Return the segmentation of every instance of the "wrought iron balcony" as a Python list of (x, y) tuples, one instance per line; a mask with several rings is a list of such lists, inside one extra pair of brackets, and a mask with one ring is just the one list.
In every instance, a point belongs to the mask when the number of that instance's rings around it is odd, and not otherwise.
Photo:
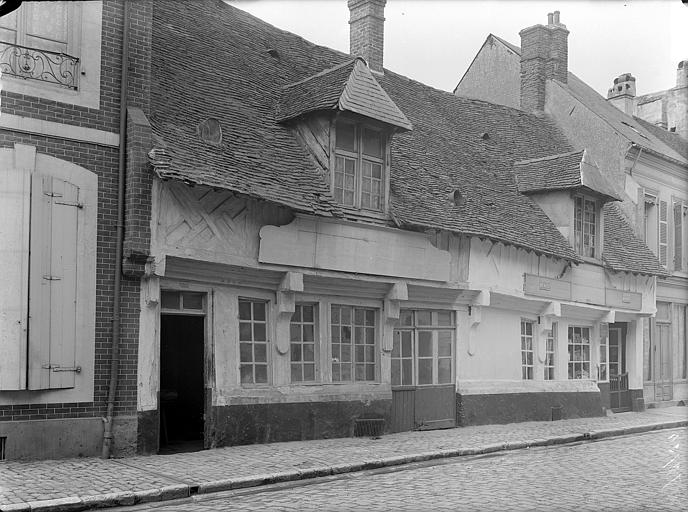
[(34, 80), (51, 83), (63, 87), (71, 89), (78, 89), (79, 71), (79, 58), (71, 56), (67, 54), (26, 47), (20, 45), (0, 42), (0, 70), (3, 76), (11, 76), (29, 80)]

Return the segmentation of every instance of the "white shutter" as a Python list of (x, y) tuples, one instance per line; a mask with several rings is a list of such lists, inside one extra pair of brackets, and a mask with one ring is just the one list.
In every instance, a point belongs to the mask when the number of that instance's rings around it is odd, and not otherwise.
[(18, 390), (26, 388), (26, 338), (28, 295), (30, 185), (30, 174), (24, 169), (14, 169), (13, 150), (0, 151), (0, 224), (0, 390)]
[(674, 242), (674, 270), (682, 270), (683, 266), (683, 221), (682, 223), (683, 215), (683, 204), (679, 201), (673, 204), (674, 237), (673, 244)]
[(75, 358), (76, 334), (77, 238), (79, 206), (79, 189), (70, 183), (53, 177), (35, 174), (32, 180), (31, 215), (31, 261), (29, 316), (29, 389), (45, 389), (74, 387), (76, 362)]
[(659, 201), (659, 257), (661, 265), (667, 266), (668, 262), (668, 206), (666, 201)]

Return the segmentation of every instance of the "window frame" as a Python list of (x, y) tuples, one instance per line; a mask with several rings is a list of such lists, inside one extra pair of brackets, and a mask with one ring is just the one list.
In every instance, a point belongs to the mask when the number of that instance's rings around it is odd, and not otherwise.
[[(296, 309), (291, 318), (289, 324), (290, 347), (289, 354), (289, 378), (291, 384), (300, 385), (306, 385), (321, 382), (322, 379), (320, 367), (320, 323), (319, 319), (320, 311), (320, 303), (311, 301), (300, 301), (295, 303), (296, 308), (301, 308), (301, 318), (299, 322), (294, 322), (294, 315), (296, 315)], [(302, 379), (298, 381), (294, 379), (293, 371), (294, 365), (300, 366), (302, 378), (305, 373), (305, 364), (313, 363), (313, 379), (309, 380)], [(308, 343), (313, 345), (313, 361), (303, 361), (304, 345)], [(303, 306), (313, 307), (313, 322), (307, 322), (303, 321)], [(304, 325), (312, 325), (313, 329), (313, 341), (308, 341), (303, 340)], [(301, 348), (302, 361), (293, 361), (293, 347), (296, 342)], [(294, 340), (293, 329), (294, 324), (300, 326), (302, 336), (302, 340)]]
[[(338, 116), (333, 121), (331, 130), (330, 193), (341, 206), (372, 214), (384, 214), (387, 210), (389, 173), (389, 130), (380, 125), (346, 116)], [(363, 181), (367, 178), (363, 176), (363, 167), (365, 161), (380, 166), (380, 209), (363, 205)], [(344, 197), (338, 198), (336, 182), (337, 176), (337, 162), (338, 158), (353, 160), (355, 164), (354, 169), (353, 205), (344, 203)], [(375, 132), (380, 136), (381, 156), (379, 157), (368, 155), (363, 153), (364, 139), (364, 130)], [(354, 150), (352, 151), (338, 147), (337, 136), (339, 128), (343, 125), (348, 125), (354, 128)], [(373, 178), (371, 174), (371, 188)], [(342, 184), (342, 191), (346, 190)]]
[[(101, 109), (101, 80), (103, 5), (103, 1), (92, 1), (88, 2), (67, 2), (78, 8), (78, 16), (70, 20), (73, 36), (73, 48), (69, 48), (68, 54), (79, 58), (78, 90), (68, 89), (57, 84), (35, 80), (28, 80), (7, 75), (3, 75), (3, 91), (18, 94), (79, 106), (96, 109)], [(34, 3), (35, 7), (46, 2)]]
[[(520, 323), (521, 368), (521, 380), (535, 380), (535, 372), (536, 334), (535, 321), (531, 319), (521, 318)], [(524, 342), (526, 342), (530, 340), (530, 347), (524, 347)], [(530, 334), (526, 333), (527, 329), (523, 328), (530, 325)], [(530, 363), (528, 363), (528, 356), (530, 356)]]
[[(272, 385), (271, 337), (272, 331), (272, 321), (271, 316), (272, 300), (264, 298), (240, 294), (236, 297), (237, 313), (237, 359), (238, 378), (240, 387), (262, 387)], [(264, 304), (265, 310), (265, 321), (254, 322), (254, 311), (253, 304)], [(253, 338), (255, 335), (254, 323), (265, 323), (265, 341), (257, 341)], [(251, 318), (248, 322), (241, 318), (241, 302), (243, 301), (251, 303)], [(251, 361), (242, 361), (241, 348), (242, 343), (246, 344), (250, 343), (252, 357)], [(251, 326), (251, 335), (252, 339), (249, 341), (242, 340), (241, 329), (241, 323), (249, 323)], [(243, 382), (241, 374), (242, 366), (250, 366), (252, 367), (252, 382)], [(255, 347), (256, 343), (265, 345), (265, 362), (261, 361), (256, 361), (256, 352)], [(266, 376), (265, 382), (256, 382), (256, 368), (258, 365), (265, 366)]]
[(543, 380), (548, 381), (556, 380), (557, 375), (556, 364), (556, 359), (558, 335), (558, 322), (553, 322), (550, 330), (547, 331), (545, 338), (545, 359), (543, 365)]
[[(390, 383), (394, 388), (413, 387), (412, 388), (450, 385), (454, 383), (456, 378), (456, 314), (455, 310), (438, 309), (408, 308), (401, 311), (399, 324), (394, 330), (394, 344), (399, 338), (399, 356), (395, 356), (395, 346), (390, 354), (391, 366)], [(431, 332), (432, 356), (420, 356), (419, 349), (419, 336), (420, 332)], [(419, 363), (421, 359), (433, 361), (431, 371), (432, 383), (418, 383), (420, 372)], [(450, 355), (440, 355), (440, 332), (449, 332), (451, 336), (450, 346), (452, 351)], [(439, 382), (440, 360), (450, 360), (450, 373), (449, 382)], [(410, 333), (411, 347), (411, 356), (404, 356), (401, 338), (404, 333)], [(404, 382), (403, 362), (411, 359), (411, 383)], [(450, 321), (448, 325), (441, 324), (437, 321), (438, 313), (449, 313)], [(431, 323), (427, 324), (419, 323), (418, 318), (418, 313), (430, 313)], [(401, 379), (399, 384), (394, 383), (394, 366), (396, 361), (399, 361), (399, 375)], [(410, 315), (411, 323), (404, 323), (404, 315)]]
[[(592, 342), (591, 337), (593, 333), (593, 328), (589, 325), (581, 325), (569, 324), (567, 331), (567, 346), (568, 350), (567, 373), (568, 380), (588, 380), (592, 379), (591, 371), (592, 353)], [(581, 331), (581, 342), (575, 343), (575, 338), (571, 336), (575, 334), (575, 329), (587, 329), (588, 333), (587, 344), (582, 342), (583, 337)], [(578, 360), (571, 358), (575, 353), (575, 349), (577, 346), (581, 346), (581, 355), (583, 351), (582, 348), (588, 346), (588, 358)], [(576, 365), (581, 364), (581, 371), (585, 368), (585, 363), (587, 363), (587, 377), (583, 377), (582, 372), (580, 377), (576, 377)], [(572, 372), (571, 371), (573, 368), (573, 377), (571, 376)]]
[[(578, 193), (572, 196), (573, 202), (573, 235), (572, 244), (576, 253), (586, 258), (600, 259), (602, 254), (601, 241), (601, 217), (602, 213), (601, 204), (599, 200), (591, 195)], [(591, 202), (594, 206), (593, 210), (594, 218), (593, 224), (595, 232), (592, 238), (593, 244), (591, 248), (593, 254), (588, 254), (586, 249), (590, 248), (584, 242), (586, 233), (585, 226), (590, 224), (585, 222), (586, 205)], [(582, 201), (580, 211), (578, 207), (578, 201)], [(578, 216), (579, 210), (581, 214), (580, 223)]]
[[(380, 356), (379, 352), (381, 331), (381, 311), (379, 307), (336, 301), (328, 302), (328, 333), (330, 364), (330, 382), (334, 384), (376, 383), (380, 382)], [(357, 327), (361, 329), (369, 328), (365, 315), (365, 311), (372, 311), (374, 323), (373, 343), (356, 343), (355, 335)], [(371, 344), (373, 348), (372, 352), (374, 358), (372, 362), (373, 370), (373, 379), (366, 378), (360, 379), (356, 377), (356, 364), (370, 365), (367, 359), (365, 348)], [(350, 361), (339, 361), (342, 351), (341, 334), (344, 327), (351, 327), (350, 342)], [(342, 323), (341, 309), (339, 311), (339, 323), (334, 323), (333, 318), (333, 308), (347, 308), (351, 308), (351, 320), (348, 324)], [(347, 362), (350, 366), (350, 379), (341, 379), (341, 369)], [(364, 324), (355, 324), (356, 310), (364, 310)], [(362, 363), (357, 361), (356, 345), (362, 345), (364, 357)], [(339, 326), (339, 341), (335, 343), (333, 333), (333, 326)], [(339, 378), (335, 379), (335, 364), (339, 364)], [(335, 357), (334, 344), (340, 345), (338, 353), (340, 357)]]

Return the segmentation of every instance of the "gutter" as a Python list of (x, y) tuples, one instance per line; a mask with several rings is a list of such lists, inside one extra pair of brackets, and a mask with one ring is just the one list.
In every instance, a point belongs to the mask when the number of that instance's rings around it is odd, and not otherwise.
[(118, 381), (120, 328), (121, 314), (120, 310), (124, 229), (125, 170), (126, 158), (126, 120), (128, 85), (128, 56), (130, 5), (129, 1), (125, 0), (123, 18), (122, 63), (120, 96), (119, 145), (117, 208), (116, 244), (114, 286), (110, 377), (108, 393), (106, 417), (104, 419), (104, 427), (102, 453), (102, 458), (110, 458), (113, 444), (113, 420)]

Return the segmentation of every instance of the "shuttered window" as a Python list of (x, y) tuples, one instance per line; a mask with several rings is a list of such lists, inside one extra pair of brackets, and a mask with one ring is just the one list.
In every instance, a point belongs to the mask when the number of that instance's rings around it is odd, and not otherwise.
[(674, 270), (681, 270), (684, 268), (683, 261), (683, 246), (684, 242), (683, 235), (683, 226), (684, 206), (681, 201), (673, 202), (674, 241), (673, 254)]
[(662, 265), (666, 266), (668, 262), (668, 206), (666, 201), (659, 201), (659, 240), (658, 244), (659, 248), (659, 258)]
[(77, 369), (75, 349), (76, 330), (78, 217), (80, 208), (78, 187), (68, 182), (54, 177), (34, 174), (32, 178), (31, 197), (30, 273), (29, 288), (29, 364), (28, 389), (73, 388)]
[(0, 352), (0, 390), (76, 389), (75, 401), (92, 395), (94, 357), (98, 178), (93, 172), (68, 162), (36, 152), (33, 146), (15, 144), (13, 148), (0, 149), (0, 216), (7, 221), (0, 224)]

